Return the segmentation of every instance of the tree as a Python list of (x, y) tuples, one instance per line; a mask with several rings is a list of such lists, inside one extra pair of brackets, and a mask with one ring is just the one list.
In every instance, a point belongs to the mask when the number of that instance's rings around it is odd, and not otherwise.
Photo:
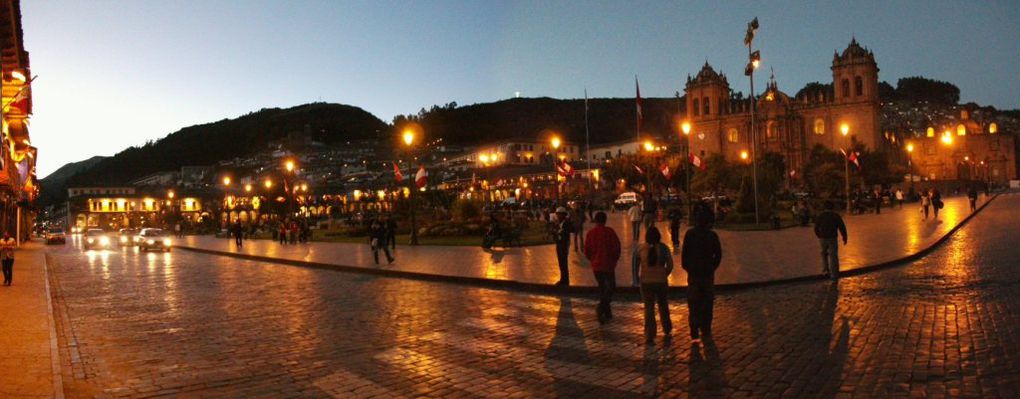
[(960, 91), (958, 87), (948, 82), (934, 80), (922, 77), (909, 77), (899, 79), (897, 83), (896, 93), (900, 98), (915, 101), (925, 101), (936, 104), (956, 105), (959, 101)]
[(705, 170), (695, 170), (692, 177), (691, 184), (691, 188), (692, 192), (715, 193), (726, 191), (733, 191), (740, 187), (740, 172), (738, 168), (727, 162), (721, 154), (712, 154), (702, 161), (706, 164)]
[(844, 168), (842, 155), (836, 151), (832, 151), (820, 144), (812, 148), (807, 164), (805, 166), (805, 173), (804, 180), (810, 191), (822, 197), (836, 196), (843, 191), (844, 183)]

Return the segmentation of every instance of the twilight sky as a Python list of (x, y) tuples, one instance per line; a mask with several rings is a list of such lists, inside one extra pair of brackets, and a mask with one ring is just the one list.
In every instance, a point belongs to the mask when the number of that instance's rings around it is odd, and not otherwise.
[(764, 64), (758, 76), (765, 80), (773, 67), (781, 89), (792, 95), (808, 81), (830, 82), (832, 51), (845, 49), (852, 35), (875, 52), (881, 79), (893, 83), (902, 77), (919, 75), (952, 82), (960, 87), (962, 100), (1004, 108), (1020, 108), (1020, 82), (1015, 71), (1020, 62), (1020, 3), (1013, 1), (778, 2), (574, 1), (262, 1), (250, 0), (158, 1), (152, 0), (22, 1), (25, 41), (34, 74), (32, 136), (40, 150), (38, 172), (43, 177), (64, 164), (97, 155), (111, 155), (127, 147), (160, 138), (185, 126), (238, 116), (265, 107), (287, 107), (318, 100), (356, 105), (389, 122), (395, 114), (416, 113), (420, 108), (454, 101), (462, 105), (511, 98), (517, 90), (525, 97), (581, 98), (586, 87), (592, 97), (633, 97), (633, 76), (638, 75), (644, 97), (672, 96), (707, 61), (727, 75), (733, 89), (748, 92), (742, 70), (747, 51), (741, 44), (747, 21), (758, 15), (761, 24), (755, 44), (761, 50)]

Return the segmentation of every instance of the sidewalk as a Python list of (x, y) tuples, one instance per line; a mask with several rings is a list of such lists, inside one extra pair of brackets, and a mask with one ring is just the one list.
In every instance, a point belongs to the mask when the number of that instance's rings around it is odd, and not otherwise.
[[(478, 247), (428, 246), (412, 247), (398, 244), (393, 265), (387, 265), (381, 253), (382, 265), (375, 265), (368, 245), (341, 243), (312, 243), (283, 246), (268, 240), (249, 240), (238, 250), (232, 240), (207, 236), (188, 236), (174, 244), (179, 247), (213, 253), (239, 256), (252, 259), (369, 273), (430, 279), (526, 286), (552, 285), (559, 279), (554, 247), (550, 245), (502, 249), (487, 253)], [(887, 263), (913, 255), (931, 246), (959, 225), (970, 214), (966, 197), (947, 198), (938, 220), (922, 220), (918, 204), (904, 205), (903, 209), (885, 208), (880, 215), (868, 214), (845, 217), (849, 233), (849, 244), (840, 248), (841, 270), (846, 271)], [(742, 285), (808, 278), (821, 274), (819, 245), (811, 226), (789, 228), (777, 231), (717, 231), (723, 244), (723, 261), (717, 273), (716, 283), (720, 285)], [(624, 254), (617, 268), (617, 284), (622, 287), (631, 283), (630, 254), (633, 246), (629, 224), (623, 222), (623, 213), (610, 214), (610, 225), (616, 229), (624, 245)], [(571, 286), (594, 287), (596, 283), (590, 269), (578, 261), (580, 254), (572, 251), (570, 258)], [(687, 286), (687, 275), (679, 266), (679, 254), (674, 254), (676, 269), (671, 276), (671, 286)], [(668, 241), (668, 232), (664, 231), (664, 241)], [(666, 230), (665, 224), (659, 222), (660, 229)], [(979, 206), (988, 199), (981, 197)]]
[(16, 253), (11, 287), (0, 286), (0, 302), (2, 306), (0, 313), (0, 398), (42, 398), (63, 397), (60, 386), (60, 376), (59, 363), (53, 358), (56, 346), (54, 330), (51, 319), (52, 312), (47, 283), (45, 250), (40, 242), (25, 243)]

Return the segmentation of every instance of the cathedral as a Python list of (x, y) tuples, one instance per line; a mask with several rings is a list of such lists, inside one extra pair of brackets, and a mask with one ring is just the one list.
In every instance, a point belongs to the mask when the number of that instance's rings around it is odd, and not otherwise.
[[(758, 157), (767, 152), (775, 152), (783, 155), (790, 170), (801, 175), (812, 147), (819, 144), (836, 151), (858, 142), (873, 150), (884, 144), (880, 123), (880, 108), (877, 65), (872, 52), (859, 45), (854, 38), (842, 53), (834, 53), (831, 66), (832, 85), (809, 86), (792, 97), (779, 90), (774, 78), (769, 79), (763, 93), (754, 99)], [(742, 153), (751, 151), (751, 100), (733, 97), (726, 76), (716, 71), (707, 62), (694, 78), (689, 76), (685, 87), (687, 119), (691, 126), (689, 139), (692, 153), (703, 157), (718, 153), (730, 161), (740, 161)]]

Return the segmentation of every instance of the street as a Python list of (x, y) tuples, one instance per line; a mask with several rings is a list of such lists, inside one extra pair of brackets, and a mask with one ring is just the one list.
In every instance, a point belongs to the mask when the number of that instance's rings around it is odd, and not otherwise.
[(644, 346), (640, 304), (616, 301), (613, 321), (601, 327), (594, 316), (595, 301), (585, 298), (563, 298), (449, 284), (376, 277), (249, 261), (177, 250), (170, 253), (140, 253), (133, 249), (81, 252), (79, 239), (49, 250), (48, 261), (64, 389), (67, 397), (508, 397), (748, 397), (771, 396), (816, 397), (1019, 397), (1020, 391), (1020, 273), (1016, 266), (1015, 230), (1020, 223), (1020, 195), (1005, 195), (993, 202), (934, 253), (905, 266), (829, 282), (802, 283), (723, 293), (716, 299), (714, 341), (696, 344), (687, 335), (687, 308), (683, 299), (672, 302), (673, 342)]

